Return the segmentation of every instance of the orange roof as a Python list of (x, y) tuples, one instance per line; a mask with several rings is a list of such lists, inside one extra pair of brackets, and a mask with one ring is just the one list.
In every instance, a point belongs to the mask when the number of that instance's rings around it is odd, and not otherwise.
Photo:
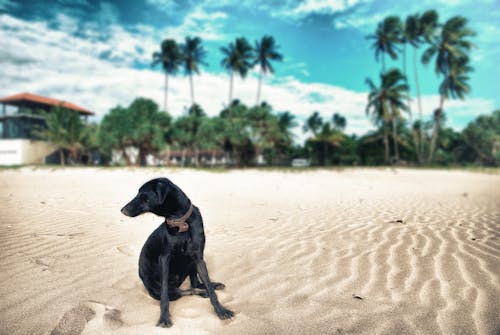
[(0, 99), (0, 103), (15, 105), (19, 105), (23, 102), (29, 102), (37, 104), (52, 106), (61, 106), (65, 108), (79, 112), (81, 114), (90, 115), (94, 115), (95, 113), (91, 111), (79, 106), (69, 102), (41, 96), (25, 92), (1, 98)]

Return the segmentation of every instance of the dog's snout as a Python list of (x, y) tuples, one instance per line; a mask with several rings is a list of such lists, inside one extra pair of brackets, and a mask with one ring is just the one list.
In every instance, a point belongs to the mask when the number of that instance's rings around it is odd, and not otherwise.
[(130, 214), (127, 208), (125, 207), (124, 206), (121, 210), (121, 213), (127, 216), (130, 216)]

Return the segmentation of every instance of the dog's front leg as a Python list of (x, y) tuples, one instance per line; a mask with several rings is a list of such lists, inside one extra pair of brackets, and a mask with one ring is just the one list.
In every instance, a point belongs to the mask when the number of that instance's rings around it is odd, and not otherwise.
[(165, 255), (161, 255), (160, 258), (161, 273), (162, 277), (161, 280), (160, 315), (160, 319), (157, 326), (162, 327), (170, 327), (173, 325), (170, 318), (169, 309), (169, 292), (168, 287), (169, 271), (170, 253)]
[(214, 288), (209, 278), (208, 272), (205, 261), (200, 257), (196, 262), (197, 270), (199, 275), (207, 290), (211, 303), (214, 308), (216, 313), (220, 319), (228, 319), (233, 318), (234, 314), (231, 310), (227, 309), (221, 305), (214, 290)]

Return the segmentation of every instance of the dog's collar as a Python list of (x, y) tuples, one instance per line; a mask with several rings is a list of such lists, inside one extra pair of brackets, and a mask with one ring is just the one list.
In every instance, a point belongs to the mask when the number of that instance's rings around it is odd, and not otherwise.
[(169, 227), (173, 228), (177, 227), (179, 230), (178, 229), (178, 233), (185, 232), (189, 229), (189, 225), (185, 222), (191, 215), (193, 210), (193, 206), (190, 202), (190, 206), (187, 212), (181, 217), (176, 219), (171, 219), (167, 218), (166, 217), (165, 222)]

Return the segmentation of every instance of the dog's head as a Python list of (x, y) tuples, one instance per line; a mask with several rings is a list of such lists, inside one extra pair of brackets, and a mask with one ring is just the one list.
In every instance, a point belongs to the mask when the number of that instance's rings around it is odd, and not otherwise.
[(167, 178), (157, 178), (145, 183), (139, 190), (137, 195), (121, 209), (122, 213), (130, 217), (135, 217), (141, 214), (149, 212), (162, 216), (164, 216), (164, 205), (172, 183)]

